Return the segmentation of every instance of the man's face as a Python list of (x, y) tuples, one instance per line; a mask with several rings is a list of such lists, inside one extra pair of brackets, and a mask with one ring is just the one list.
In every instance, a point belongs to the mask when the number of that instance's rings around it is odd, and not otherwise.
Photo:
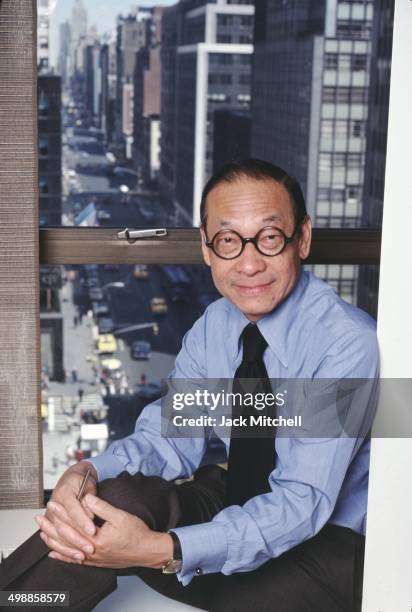
[[(247, 243), (241, 255), (234, 260), (225, 260), (220, 258), (202, 242), (202, 251), (205, 262), (210, 266), (214, 282), (219, 292), (237, 306), (250, 321), (256, 321), (272, 311), (284, 300), (293, 289), (300, 272), (300, 259), (306, 258), (309, 254), (311, 235), (311, 223), (309, 217), (301, 224), (301, 233), (297, 232), (293, 241), (287, 245), (281, 254), (271, 257), (260, 254), (252, 243)], [(217, 185), (207, 196), (207, 236), (210, 241), (220, 229), (233, 229), (244, 237), (253, 237), (262, 228), (269, 225), (278, 227), (290, 238), (295, 228), (292, 202), (288, 193), (282, 185), (271, 179), (259, 180), (243, 176), (231, 183), (223, 182)]]

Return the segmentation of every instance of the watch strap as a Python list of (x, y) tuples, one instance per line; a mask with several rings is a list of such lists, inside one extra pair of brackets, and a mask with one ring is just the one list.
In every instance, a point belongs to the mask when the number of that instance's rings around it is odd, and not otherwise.
[(169, 535), (172, 537), (173, 543), (173, 560), (182, 560), (182, 550), (180, 541), (176, 533), (172, 531), (168, 531)]

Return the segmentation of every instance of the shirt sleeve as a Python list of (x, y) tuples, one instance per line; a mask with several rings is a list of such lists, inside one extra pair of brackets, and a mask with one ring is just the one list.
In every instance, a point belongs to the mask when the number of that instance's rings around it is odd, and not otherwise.
[[(187, 585), (195, 575), (218, 572), (228, 575), (237, 572), (251, 571), (270, 559), (276, 557), (313, 536), (327, 523), (332, 514), (349, 466), (364, 441), (363, 438), (349, 437), (343, 435), (330, 438), (276, 438), (277, 466), (269, 476), (270, 492), (254, 497), (241, 506), (231, 506), (224, 509), (207, 523), (173, 529), (181, 541), (183, 564), (178, 576), (183, 585)], [(351, 335), (336, 344), (334, 353), (326, 357), (317, 373), (320, 378), (363, 378), (377, 380), (379, 361), (375, 332), (368, 331), (355, 337)], [(365, 419), (372, 424), (376, 406), (375, 383), (364, 407), (365, 417), (359, 421), (364, 432)]]
[[(154, 475), (162, 477), (167, 480), (190, 476), (198, 467), (204, 454), (207, 442), (206, 437), (186, 438), (167, 438), (161, 436), (161, 401), (158, 400), (146, 406), (136, 421), (135, 430), (130, 436), (114, 442), (101, 454), (89, 460), (94, 466), (97, 472), (99, 481), (116, 476), (125, 470), (132, 474), (140, 472), (146, 475)], [(184, 336), (181, 350), (176, 358), (175, 367), (169, 377), (174, 378), (190, 378), (195, 379), (204, 378), (206, 374), (204, 359), (205, 354), (204, 323), (206, 314), (204, 314)]]

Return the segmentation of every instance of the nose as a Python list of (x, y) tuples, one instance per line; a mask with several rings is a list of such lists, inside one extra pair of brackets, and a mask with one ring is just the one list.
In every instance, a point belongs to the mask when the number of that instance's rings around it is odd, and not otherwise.
[(263, 272), (266, 268), (267, 262), (266, 264), (265, 257), (260, 253), (259, 253), (253, 243), (247, 243), (241, 255), (237, 259), (237, 271), (244, 274), (248, 276), (252, 276), (259, 272)]

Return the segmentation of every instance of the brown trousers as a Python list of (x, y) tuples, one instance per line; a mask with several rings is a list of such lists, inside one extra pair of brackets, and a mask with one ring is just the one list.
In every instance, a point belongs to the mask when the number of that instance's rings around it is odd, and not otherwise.
[[(100, 601), (117, 588), (117, 575), (137, 574), (150, 586), (167, 597), (213, 612), (336, 612), (360, 612), (363, 571), (364, 538), (349, 529), (328, 524), (313, 538), (254, 570), (230, 575), (212, 574), (195, 577), (188, 586), (183, 587), (174, 575), (163, 575), (160, 571), (146, 568), (130, 568), (121, 571), (70, 564), (51, 559), (47, 556), (48, 550), (37, 532), (8, 557), (0, 566), (0, 590), (49, 590), (70, 591), (70, 612), (89, 612)], [(98, 484), (98, 495), (113, 505), (140, 517), (154, 530), (165, 531), (173, 527), (209, 521), (224, 506), (226, 471), (216, 466), (206, 466), (198, 469), (193, 480), (179, 485), (156, 477), (146, 477), (139, 473), (133, 476), (124, 472), (114, 479), (108, 479)], [(40, 608), (30, 606), (23, 608), (36, 611)], [(56, 607), (47, 607), (52, 610), (63, 610)]]

